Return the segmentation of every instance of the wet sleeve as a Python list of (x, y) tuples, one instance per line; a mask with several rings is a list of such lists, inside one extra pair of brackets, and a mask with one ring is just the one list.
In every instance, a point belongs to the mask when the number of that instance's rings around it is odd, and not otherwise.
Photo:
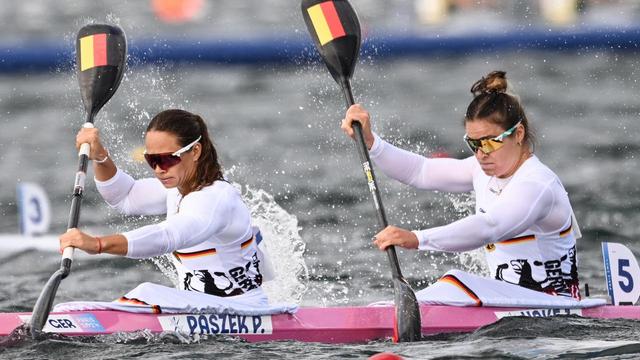
[(533, 181), (524, 180), (517, 183), (510, 184), (491, 207), (487, 209), (485, 213), (479, 213), (459, 220), (447, 225), (424, 230), (414, 231), (419, 240), (419, 249), (426, 250), (458, 252), (472, 250), (493, 242), (509, 239), (519, 235), (549, 214), (555, 200), (551, 186), (551, 182), (546, 184)]
[(146, 226), (127, 232), (123, 233), (128, 242), (128, 251), (126, 256), (130, 258), (146, 258), (166, 254), (181, 249), (197, 245), (209, 239), (216, 234), (225, 229), (231, 220), (228, 197), (223, 192), (217, 196), (212, 196), (199, 192), (194, 192), (183, 198), (179, 213), (160, 223)]
[(454, 192), (466, 192), (473, 190), (473, 168), (477, 160), (472, 157), (466, 159), (436, 158), (431, 159), (396, 147), (382, 140), (378, 135), (374, 133), (374, 143), (370, 151), (370, 157), (377, 167), (388, 176), (401, 182), (421, 189)]
[(128, 174), (118, 169), (116, 173), (112, 178), (105, 181), (100, 181), (95, 179), (96, 186), (103, 199), (112, 207), (124, 214), (131, 215), (156, 215), (165, 214), (167, 210), (166, 208), (167, 190), (158, 179), (150, 178), (135, 180)]

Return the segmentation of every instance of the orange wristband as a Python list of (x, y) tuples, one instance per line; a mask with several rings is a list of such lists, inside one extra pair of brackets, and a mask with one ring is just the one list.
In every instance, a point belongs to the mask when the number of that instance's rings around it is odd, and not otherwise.
[(100, 237), (95, 237), (95, 238), (98, 242), (98, 249), (97, 254), (101, 254), (102, 252), (102, 241)]

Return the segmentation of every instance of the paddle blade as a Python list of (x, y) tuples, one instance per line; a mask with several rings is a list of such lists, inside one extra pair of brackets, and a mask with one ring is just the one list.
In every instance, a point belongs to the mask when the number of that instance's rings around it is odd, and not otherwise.
[(317, 49), (335, 81), (342, 84), (344, 80), (350, 79), (354, 71), (358, 57), (361, 41), (361, 32), (357, 14), (348, 1), (344, 0), (302, 0), (301, 4), (302, 12), (305, 22)]
[(101, 108), (107, 103), (118, 88), (125, 70), (127, 49), (125, 34), (118, 26), (99, 24), (91, 24), (79, 29), (76, 44), (76, 55), (79, 85), (85, 109), (91, 120)]
[(61, 282), (69, 273), (71, 260), (65, 259), (63, 262), (63, 266), (52, 275), (41, 292), (41, 293), (32, 312), (32, 315), (29, 326), (32, 338), (37, 339), (42, 331), (49, 316), (57, 290)]
[(414, 291), (403, 277), (393, 279), (394, 287), (394, 301), (396, 308), (395, 318), (396, 324), (394, 331), (394, 342), (409, 342), (421, 340), (421, 320), (420, 309)]

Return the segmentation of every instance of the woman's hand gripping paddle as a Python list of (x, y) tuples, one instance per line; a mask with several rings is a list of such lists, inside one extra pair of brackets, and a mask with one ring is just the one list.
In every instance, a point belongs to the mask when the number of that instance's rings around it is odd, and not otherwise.
[[(347, 0), (302, 0), (301, 6), (304, 19), (316, 47), (335, 81), (341, 86), (348, 107), (355, 103), (351, 89), (350, 82), (358, 57), (361, 39), (360, 25), (355, 12)], [(394, 247), (390, 246), (386, 250), (391, 267), (395, 294), (394, 299), (396, 308), (394, 325), (394, 341), (415, 341), (421, 339), (421, 328), (420, 311), (414, 292), (402, 275)], [(386, 228), (388, 224), (380, 195), (377, 186), (373, 170), (370, 164), (369, 154), (362, 133), (362, 128), (360, 122), (354, 122), (353, 126), (359, 155), (377, 213), (377, 217), (380, 229)]]
[[(79, 31), (76, 42), (78, 79), (85, 110), (87, 115), (84, 127), (93, 127), (94, 117), (109, 100), (117, 90), (125, 70), (127, 49), (125, 35), (119, 27), (108, 25), (91, 24), (84, 27)], [(53, 274), (44, 287), (34, 307), (30, 324), (31, 335), (34, 339), (40, 334), (50, 313), (57, 290), (62, 279), (66, 278), (70, 272), (73, 256), (73, 247), (67, 247), (63, 251), (60, 269)], [(76, 174), (68, 225), (68, 229), (76, 228), (78, 225), (87, 167), (89, 159), (90, 147), (87, 142), (80, 146), (78, 170)]]

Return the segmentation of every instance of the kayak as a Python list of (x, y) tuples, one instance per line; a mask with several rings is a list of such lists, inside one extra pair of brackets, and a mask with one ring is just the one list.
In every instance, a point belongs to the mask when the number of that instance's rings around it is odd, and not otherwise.
[[(358, 306), (354, 307), (302, 307), (294, 314), (263, 315), (259, 316), (219, 314), (145, 314), (108, 310), (51, 313), (44, 327), (45, 332), (63, 334), (69, 336), (87, 336), (146, 331), (154, 334), (172, 332), (189, 336), (214, 335), (233, 335), (250, 342), (282, 340), (329, 343), (357, 343), (392, 338), (394, 306)], [(441, 305), (421, 305), (422, 335), (471, 332), (507, 317), (538, 317), (575, 316), (598, 319), (625, 319), (640, 320), (640, 306), (624, 306), (604, 305), (585, 309), (567, 308), (515, 308), (493, 307), (461, 307)], [(7, 336), (16, 328), (29, 321), (31, 313), (0, 313), (0, 336)]]

